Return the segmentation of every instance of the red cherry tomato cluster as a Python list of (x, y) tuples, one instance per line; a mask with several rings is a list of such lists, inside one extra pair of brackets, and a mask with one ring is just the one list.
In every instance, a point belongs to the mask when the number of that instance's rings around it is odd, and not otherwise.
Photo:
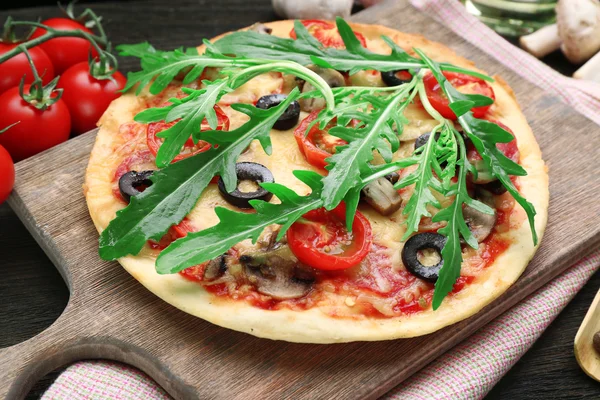
[[(98, 120), (111, 102), (120, 95), (119, 91), (124, 87), (126, 80), (123, 75), (106, 64), (102, 64), (104, 69), (95, 68), (101, 65), (99, 61), (99, 43), (94, 44), (85, 37), (55, 37), (37, 44), (40, 38), (55, 31), (72, 31), (76, 35), (89, 37), (93, 36), (93, 32), (78, 20), (63, 17), (46, 19), (40, 23), (46, 28), (37, 27), (27, 40), (15, 40), (12, 31), (5, 33), (4, 38), (10, 38), (10, 42), (0, 42), (0, 57), (17, 48), (20, 53), (0, 63), (0, 107), (3, 111), (0, 117), (0, 129), (19, 122), (8, 131), (0, 136), (0, 144), (8, 150), (15, 162), (28, 157), (64, 141), (72, 134), (78, 135), (94, 128)], [(19, 90), (19, 85), (22, 80), (34, 90), (36, 75), (40, 78), (42, 84), (62, 89), (53, 91), (49, 98), (54, 99), (45, 106), (40, 106), (22, 99)], [(31, 65), (22, 47), (26, 47), (31, 60)], [(23, 92), (28, 93), (29, 88), (26, 84)], [(88, 63), (91, 54), (93, 61)], [(56, 78), (58, 82), (52, 82)]]
[[(63, 142), (72, 134), (78, 135), (94, 128), (97, 122), (112, 101), (118, 97), (126, 82), (125, 77), (117, 71), (115, 58), (102, 48), (110, 48), (99, 18), (91, 10), (87, 10), (78, 18), (74, 18), (71, 4), (66, 11), (68, 17), (50, 18), (40, 23), (8, 19), (0, 42), (0, 123), (0, 203), (6, 199), (14, 183), (14, 162), (22, 160)], [(36, 28), (28, 38), (20, 40), (14, 35), (16, 25), (30, 25)], [(74, 36), (57, 36), (59, 31), (66, 31)], [(98, 35), (85, 25), (98, 27)]]

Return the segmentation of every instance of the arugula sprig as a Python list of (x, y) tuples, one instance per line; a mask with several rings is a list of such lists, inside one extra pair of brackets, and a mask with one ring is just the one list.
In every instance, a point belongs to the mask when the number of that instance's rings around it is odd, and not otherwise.
[(214, 144), (218, 145), (206, 151), (172, 164), (154, 173), (151, 178), (153, 184), (137, 196), (132, 197), (130, 204), (119, 212), (100, 236), (100, 254), (103, 259), (111, 260), (130, 254), (137, 254), (148, 240), (159, 240), (171, 226), (178, 223), (193, 209), (201, 194), (214, 176), (220, 175), (224, 181), (226, 190), (233, 191), (238, 183), (235, 171), (235, 164), (240, 154), (253, 140), (258, 139), (267, 154), (271, 153), (271, 143), (269, 134), (272, 126), (298, 94), (297, 88), (288, 95), (287, 99), (278, 106), (265, 110), (246, 104), (233, 104), (232, 108), (249, 116), (250, 120), (234, 131), (225, 132), (219, 131), (206, 131), (201, 133), (201, 137)]
[(397, 91), (388, 97), (374, 95), (370, 93), (357, 95), (353, 100), (358, 102), (367, 101), (372, 107), (371, 112), (363, 112), (360, 118), (361, 125), (357, 128), (351, 128), (347, 126), (337, 126), (329, 130), (329, 134), (339, 137), (346, 141), (347, 145), (337, 147), (336, 153), (327, 159), (329, 172), (323, 179), (323, 188), (322, 195), (325, 209), (331, 210), (336, 207), (344, 198), (347, 202), (346, 215), (347, 230), (351, 230), (353, 220), (360, 192), (352, 189), (358, 187), (374, 156), (374, 151), (378, 152), (386, 163), (390, 163), (394, 152), (399, 149), (399, 141), (396, 131), (401, 133), (406, 120), (403, 114), (404, 110), (415, 96), (420, 77), (416, 76), (411, 82), (399, 87)]
[[(449, 106), (458, 117), (458, 121), (484, 161), (487, 168), (493, 176), (497, 178), (526, 212), (530, 226), (534, 245), (537, 245), (538, 239), (534, 220), (536, 213), (534, 206), (520, 194), (510, 179), (510, 175), (519, 176), (524, 176), (528, 174), (524, 168), (507, 157), (496, 147), (497, 143), (509, 143), (514, 137), (495, 123), (475, 118), (470, 110), (474, 106), (486, 105), (485, 96), (475, 95), (465, 95), (457, 91), (444, 76), (439, 65), (428, 57), (421, 51), (417, 49), (416, 51), (428, 66), (440, 84), (442, 89), (449, 100)], [(488, 100), (486, 104), (491, 104)]]
[(321, 207), (323, 203), (320, 197), (322, 188), (321, 175), (311, 171), (304, 171), (296, 170), (294, 175), (311, 188), (312, 192), (306, 196), (300, 196), (292, 190), (283, 185), (275, 183), (262, 183), (261, 186), (278, 197), (281, 203), (275, 204), (259, 200), (251, 200), (250, 203), (257, 213), (243, 213), (234, 211), (218, 206), (215, 211), (220, 221), (217, 225), (199, 232), (189, 233), (186, 237), (174, 242), (166, 249), (161, 252), (156, 263), (156, 271), (160, 274), (176, 273), (190, 266), (196, 265), (211, 259), (225, 252), (243, 240), (250, 239), (255, 242), (266, 227), (276, 224), (281, 225), (277, 239), (278, 241), (292, 224), (307, 212)]
[[(137, 122), (147, 123), (159, 121), (172, 122), (182, 118), (172, 126), (156, 135), (165, 139), (156, 156), (156, 163), (159, 168), (165, 167), (178, 155), (188, 138), (198, 135), (202, 122), (205, 118), (212, 129), (216, 129), (217, 121), (214, 107), (222, 96), (234, 90), (255, 77), (265, 72), (278, 71), (292, 74), (309, 82), (315, 87), (320, 96), (324, 97), (328, 109), (332, 109), (335, 103), (333, 92), (324, 79), (310, 69), (289, 61), (257, 60), (258, 59), (242, 60), (225, 56), (213, 49), (209, 56), (199, 55), (194, 48), (186, 50), (180, 49), (170, 52), (158, 51), (146, 42), (135, 45), (122, 45), (118, 47), (122, 55), (140, 57), (142, 71), (130, 73), (124, 90), (128, 90), (137, 85), (136, 93), (139, 94), (144, 87), (150, 85), (149, 92), (158, 95), (180, 72), (184, 71), (183, 85), (199, 79), (205, 67), (222, 67), (222, 78), (213, 81), (203, 80), (203, 88), (196, 90), (183, 87), (182, 91), (187, 95), (184, 99), (169, 98), (170, 105), (147, 109), (135, 116)], [(210, 49), (211, 43), (206, 42)]]
[[(423, 61), (408, 54), (388, 37), (382, 36), (386, 43), (391, 49), (391, 54), (387, 55), (374, 53), (363, 47), (347, 22), (340, 18), (336, 18), (336, 25), (347, 49), (340, 49), (324, 47), (319, 41), (310, 34), (305, 26), (298, 20), (294, 21), (294, 29), (296, 33), (297, 39), (289, 39), (247, 31), (234, 32), (216, 41), (211, 48), (221, 54), (234, 54), (240, 57), (258, 58), (276, 60), (290, 60), (302, 65), (316, 64), (322, 67), (348, 71), (352, 74), (362, 70), (391, 71), (395, 70), (418, 69), (426, 66)], [(463, 73), (487, 80), (492, 78), (478, 72), (448, 64), (440, 64), (443, 70)]]

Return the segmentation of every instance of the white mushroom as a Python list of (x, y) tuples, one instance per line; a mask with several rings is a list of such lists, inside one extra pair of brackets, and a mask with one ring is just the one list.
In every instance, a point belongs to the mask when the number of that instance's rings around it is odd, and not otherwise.
[(558, 33), (558, 26), (554, 24), (542, 28), (529, 35), (523, 36), (520, 39), (520, 43), (522, 48), (536, 57), (541, 58), (560, 48), (562, 41)]
[(600, 0), (559, 0), (556, 7), (557, 24), (545, 27), (531, 34), (520, 38), (520, 43), (523, 49), (540, 58), (560, 48), (568, 59), (575, 64), (584, 62), (600, 50)]
[(598, 82), (600, 83), (600, 52), (599, 52), (593, 57), (574, 73), (573, 77), (577, 79), (588, 80)]
[(337, 15), (345, 18), (349, 17), (353, 4), (353, 0), (272, 0), (272, 4), (276, 13), (281, 17), (291, 19), (334, 19)]
[(576, 64), (584, 62), (600, 50), (600, 0), (559, 0), (556, 7), (558, 31), (562, 41), (561, 49), (565, 55), (571, 62)]

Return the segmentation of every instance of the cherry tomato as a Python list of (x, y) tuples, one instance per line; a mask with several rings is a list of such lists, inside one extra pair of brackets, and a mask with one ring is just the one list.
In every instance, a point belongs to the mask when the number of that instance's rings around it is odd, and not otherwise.
[[(344, 49), (345, 47), (344, 43), (334, 23), (328, 21), (318, 20), (301, 20), (302, 24), (306, 27), (309, 32), (313, 36), (326, 47), (331, 47), (340, 49)], [(361, 34), (355, 31), (354, 33), (363, 47), (367, 46), (365, 37)], [(289, 34), (290, 38), (296, 39), (297, 37), (293, 27)]]
[(15, 177), (15, 173), (14, 164), (10, 155), (6, 149), (0, 145), (0, 204), (4, 202), (8, 197), (14, 185)]
[(184, 237), (190, 232), (195, 232), (196, 228), (191, 224), (190, 220), (186, 217), (178, 224), (171, 226), (167, 233), (163, 236), (159, 242), (157, 242), (150, 240), (148, 242), (149, 246), (153, 249), (162, 250), (169, 246), (172, 242), (180, 238)]
[[(176, 120), (168, 123), (162, 122), (149, 123), (147, 130), (147, 144), (149, 149), (155, 157), (159, 148), (162, 144), (162, 140), (155, 135), (160, 132), (167, 129), (176, 123)], [(176, 162), (196, 154), (206, 151), (212, 147), (210, 143), (201, 140), (195, 145), (190, 137), (184, 145), (184, 151), (175, 157), (172, 162)], [(217, 130), (229, 130), (229, 119), (219, 106), (215, 104), (214, 108), (217, 116)], [(204, 119), (201, 125), (201, 131), (209, 130), (211, 129), (206, 119)]]
[[(34, 78), (30, 65), (25, 54), (21, 53), (7, 60), (0, 64), (0, 94), (12, 87), (18, 86), (25, 75), (25, 83), (31, 83)], [(51, 81), (55, 76), (53, 65), (48, 55), (41, 48), (35, 47), (28, 50), (34, 65), (44, 85)], [(18, 43), (0, 43), (0, 55), (6, 53), (19, 45)]]
[(342, 139), (328, 134), (326, 130), (319, 129), (318, 125), (313, 125), (307, 135), (306, 131), (310, 123), (316, 119), (320, 110), (315, 110), (306, 117), (295, 130), (294, 135), (300, 150), (310, 164), (319, 168), (325, 169), (327, 164), (326, 159), (334, 153), (337, 146), (341, 146), (348, 143)]
[[(24, 101), (20, 96), (18, 87), (14, 87), (0, 95), (0, 127), (8, 126), (19, 121), (17, 125), (0, 135), (0, 144), (6, 148), (15, 162), (22, 160), (65, 141), (69, 138), (71, 125), (69, 111), (65, 103), (61, 99), (43, 111), (38, 109)], [(24, 85), (25, 94), (29, 92), (29, 85)]]
[(350, 268), (360, 263), (367, 256), (372, 244), (372, 235), (370, 223), (361, 213), (357, 211), (352, 226), (352, 234), (346, 230), (345, 214), (346, 209), (343, 203), (331, 211), (327, 211), (323, 208), (311, 211), (304, 215), (302, 219), (294, 223), (287, 232), (287, 238), (290, 248), (296, 257), (303, 263), (315, 268), (323, 270), (338, 270)]
[[(463, 74), (451, 72), (442, 72), (448, 80), (459, 92), (467, 94), (480, 94), (491, 98), (495, 101), (495, 95), (491, 86), (486, 82), (479, 78)], [(427, 97), (432, 106), (445, 118), (454, 120), (458, 119), (449, 106), (449, 102), (436, 79), (432, 74), (427, 74), (423, 80)], [(486, 106), (475, 107), (471, 110), (474, 117), (479, 118), (483, 117), (489, 109), (491, 105)]]
[[(516, 138), (507, 143), (499, 143), (495, 146), (507, 157), (513, 161), (518, 163), (520, 159), (520, 155), (518, 147)], [(472, 142), (469, 140), (467, 143), (467, 159), (472, 163), (483, 159), (475, 148)], [(514, 138), (514, 134), (512, 130), (501, 122), (493, 119), (487, 119), (491, 122), (495, 123), (505, 130), (512, 134)]]
[[(71, 37), (60, 37), (46, 41), (38, 46), (48, 54), (53, 64), (56, 74), (60, 74), (71, 66), (80, 62), (87, 61), (91, 50), (93, 58), (98, 55), (96, 51), (90, 43), (85, 38)], [(49, 18), (41, 23), (55, 29), (63, 31), (80, 30), (92, 34), (93, 32), (82, 24), (68, 18)], [(46, 34), (46, 30), (42, 28), (37, 28), (32, 35), (31, 40)]]
[(118, 71), (113, 74), (112, 79), (107, 79), (99, 80), (90, 75), (89, 63), (86, 61), (74, 65), (68, 68), (61, 76), (57, 86), (64, 89), (62, 99), (67, 105), (69, 109), (71, 117), (72, 128), (75, 134), (80, 134), (86, 132), (95, 128), (98, 121), (113, 100), (120, 96), (119, 91), (125, 86), (126, 78)]

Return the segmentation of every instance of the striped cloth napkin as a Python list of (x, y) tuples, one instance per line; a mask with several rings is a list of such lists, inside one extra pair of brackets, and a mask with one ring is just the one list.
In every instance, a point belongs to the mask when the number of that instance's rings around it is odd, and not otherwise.
[[(383, 400), (463, 400), (481, 399), (532, 345), (553, 320), (600, 266), (600, 250), (571, 267), (561, 276), (497, 319), (415, 375), (407, 382), (400, 385), (384, 396)], [(468, 41), (543, 89), (558, 96), (562, 101), (574, 107), (593, 121), (600, 124), (600, 84), (578, 81), (563, 76), (533, 57), (510, 44), (469, 14), (459, 2), (452, 0), (411, 0), (414, 6), (440, 21)], [(86, 361), (71, 365), (61, 374), (42, 396), (42, 400), (170, 400), (170, 396), (149, 377), (135, 368), (108, 361)]]

